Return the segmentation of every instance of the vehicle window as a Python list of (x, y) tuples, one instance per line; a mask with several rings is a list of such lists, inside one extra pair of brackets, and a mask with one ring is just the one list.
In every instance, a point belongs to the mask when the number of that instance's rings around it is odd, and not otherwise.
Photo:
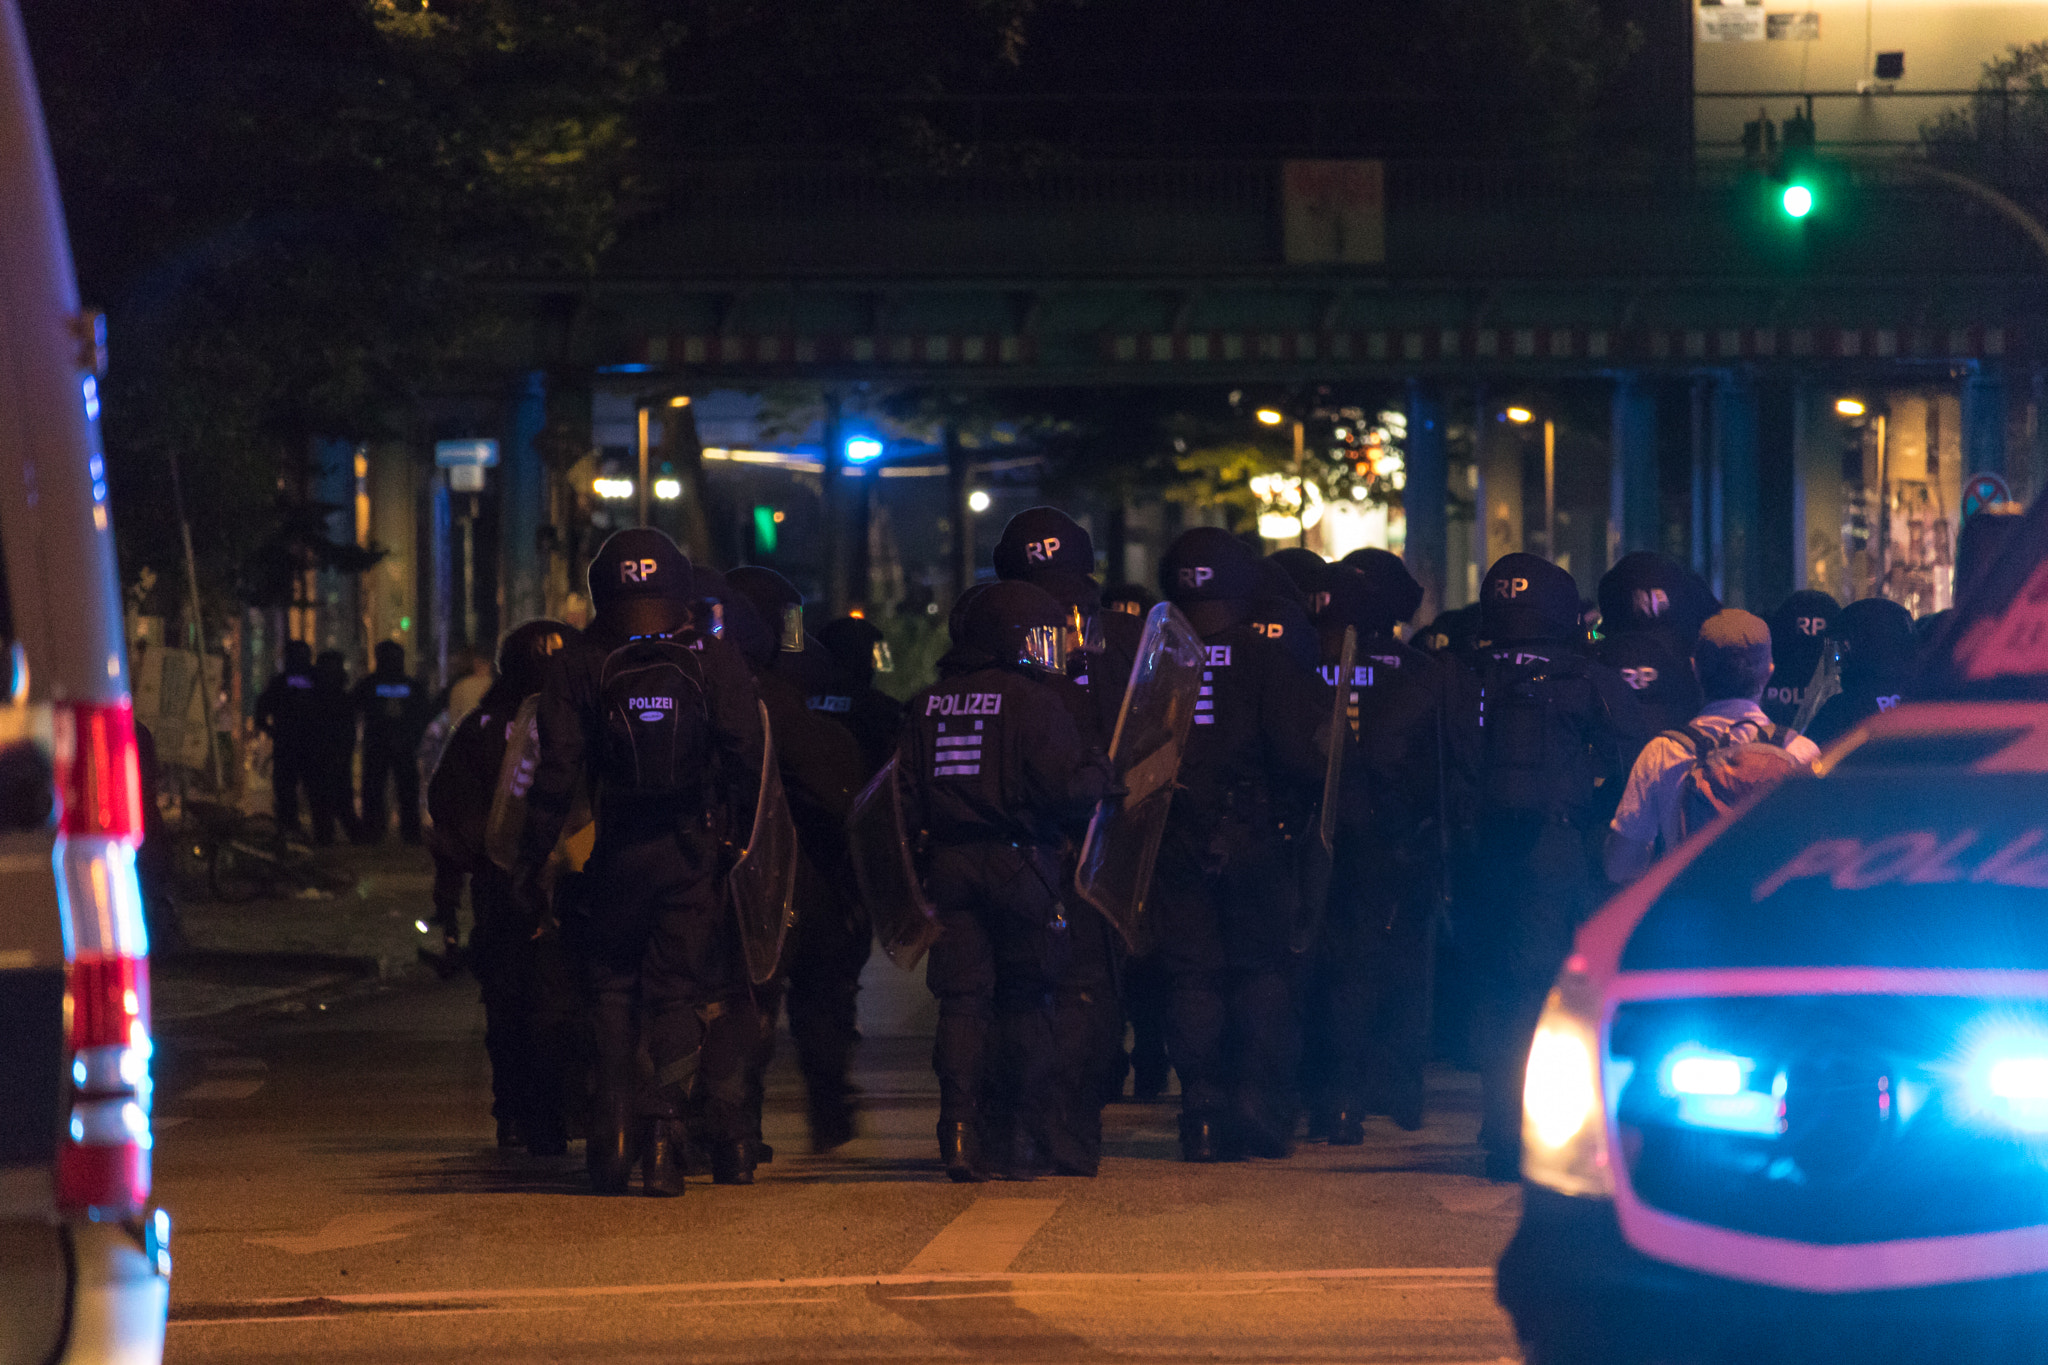
[(1851, 778), (1788, 781), (1687, 865), (1647, 913), (1624, 951), (1622, 965), (1629, 970), (1812, 966), (2048, 970), (2048, 803), (2043, 803), (2044, 778), (2039, 774), (1871, 772)]

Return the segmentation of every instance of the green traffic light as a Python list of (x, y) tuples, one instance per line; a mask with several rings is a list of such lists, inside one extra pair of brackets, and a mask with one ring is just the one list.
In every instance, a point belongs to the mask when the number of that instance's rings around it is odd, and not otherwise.
[(1795, 219), (1801, 219), (1807, 216), (1814, 208), (1814, 196), (1808, 187), (1796, 183), (1787, 186), (1782, 195), (1781, 206), (1786, 214)]

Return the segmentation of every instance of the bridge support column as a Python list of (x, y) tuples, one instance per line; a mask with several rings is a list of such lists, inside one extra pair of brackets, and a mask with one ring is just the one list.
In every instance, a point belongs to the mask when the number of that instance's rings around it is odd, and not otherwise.
[(1424, 589), (1424, 598), (1416, 620), (1428, 622), (1443, 608), (1448, 547), (1448, 461), (1441, 399), (1434, 387), (1412, 379), (1407, 386), (1407, 425), (1405, 483), (1403, 498), (1406, 520), (1405, 561)]
[(1655, 389), (1632, 371), (1617, 378), (1612, 399), (1611, 484), (1607, 561), (1610, 566), (1628, 552), (1659, 549), (1659, 477)]
[(1732, 372), (1718, 378), (1713, 395), (1713, 458), (1710, 473), (1710, 517), (1713, 527), (1713, 587), (1726, 605), (1755, 610), (1758, 604), (1751, 599), (1761, 590), (1758, 525), (1760, 480), (1758, 466), (1759, 428), (1758, 396), (1751, 376)]
[(499, 471), (500, 484), (505, 624), (517, 624), (546, 614), (540, 553), (540, 535), (545, 516), (546, 482), (537, 441), (546, 421), (545, 373), (535, 370), (522, 375), (511, 390)]
[(1961, 405), (1963, 477), (1982, 472), (2004, 475), (2007, 471), (2005, 428), (2006, 419), (2003, 375), (1997, 372), (1979, 369), (1966, 377), (1962, 388)]
[(823, 396), (821, 502), (822, 578), (825, 589), (827, 621), (846, 615), (849, 603), (849, 576), (846, 558), (846, 499), (841, 395), (836, 391), (828, 389)]

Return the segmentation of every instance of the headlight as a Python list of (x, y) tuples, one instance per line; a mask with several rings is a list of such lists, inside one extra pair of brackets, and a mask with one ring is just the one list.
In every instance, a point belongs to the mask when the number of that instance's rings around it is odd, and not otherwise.
[(1524, 1095), (1524, 1176), (1532, 1182), (1568, 1195), (1607, 1196), (1613, 1192), (1606, 1140), (1598, 1024), (1598, 993), (1590, 979), (1568, 965), (1551, 992), (1537, 1026), (1527, 1065)]
[(1968, 1056), (1966, 1087), (1970, 1107), (1979, 1117), (1999, 1126), (2029, 1135), (2048, 1134), (2048, 1035), (2030, 1027), (1995, 1025), (1983, 1029)]

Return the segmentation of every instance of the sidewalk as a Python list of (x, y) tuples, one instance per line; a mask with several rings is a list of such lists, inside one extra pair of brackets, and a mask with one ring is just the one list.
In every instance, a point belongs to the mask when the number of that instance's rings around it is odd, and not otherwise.
[(380, 847), (321, 850), (321, 860), (356, 875), (354, 890), (325, 898), (261, 899), (234, 905), (194, 899), (179, 902), (187, 946), (152, 958), (153, 1015), (161, 1024), (265, 1007), (292, 1013), (325, 1006), (324, 1001), (429, 972), (416, 953), (428, 940), (414, 924), (431, 916), (432, 866), (427, 851), (390, 841)]

